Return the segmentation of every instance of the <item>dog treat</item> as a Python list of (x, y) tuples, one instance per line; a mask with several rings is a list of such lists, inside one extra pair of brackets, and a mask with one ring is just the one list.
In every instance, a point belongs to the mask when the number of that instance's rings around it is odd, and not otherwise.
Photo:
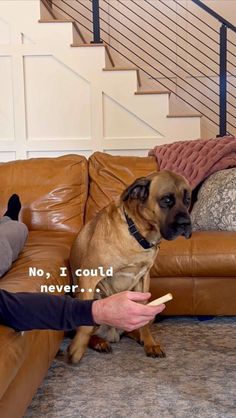
[(173, 299), (173, 297), (171, 293), (169, 293), (159, 298), (154, 300), (147, 304), (149, 306), (157, 306), (169, 301)]

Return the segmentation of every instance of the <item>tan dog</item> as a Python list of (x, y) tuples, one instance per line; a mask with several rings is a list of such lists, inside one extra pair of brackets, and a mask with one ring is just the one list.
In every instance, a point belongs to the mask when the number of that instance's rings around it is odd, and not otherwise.
[[(188, 210), (190, 204), (191, 192), (190, 187), (184, 178), (169, 171), (161, 171), (152, 175), (138, 179), (126, 189), (118, 199), (99, 212), (97, 216), (85, 225), (79, 234), (72, 247), (70, 261), (73, 275), (77, 269), (96, 269), (100, 266), (104, 266), (104, 271), (113, 266), (113, 277), (86, 277), (74, 278), (79, 288), (92, 289), (92, 292), (77, 293), (80, 299), (93, 299), (95, 295), (95, 289), (99, 287), (101, 297), (106, 297), (118, 292), (129, 290), (145, 292), (149, 291), (149, 272), (156, 258), (161, 238), (171, 240), (183, 234), (188, 239), (191, 235), (191, 222)], [(102, 325), (96, 336), (90, 338), (94, 331), (94, 327), (84, 326), (79, 328), (68, 350), (70, 360), (74, 363), (78, 363), (89, 345), (99, 351), (110, 351), (110, 342), (118, 341), (120, 337), (119, 331), (114, 328)], [(146, 354), (155, 357), (161, 357), (165, 355), (159, 344), (154, 340), (147, 325), (132, 335), (135, 339), (144, 344)]]

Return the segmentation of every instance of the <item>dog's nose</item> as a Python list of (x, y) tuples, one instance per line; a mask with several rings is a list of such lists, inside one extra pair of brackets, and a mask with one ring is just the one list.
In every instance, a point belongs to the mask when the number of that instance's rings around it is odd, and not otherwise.
[(189, 216), (190, 215), (183, 214), (179, 214), (178, 216), (177, 214), (176, 221), (178, 225), (188, 226), (191, 226), (191, 220)]
[(176, 222), (179, 227), (181, 227), (182, 231), (183, 231), (181, 235), (188, 239), (191, 237), (192, 233), (192, 228), (191, 219), (189, 215), (187, 214), (180, 213), (177, 217)]

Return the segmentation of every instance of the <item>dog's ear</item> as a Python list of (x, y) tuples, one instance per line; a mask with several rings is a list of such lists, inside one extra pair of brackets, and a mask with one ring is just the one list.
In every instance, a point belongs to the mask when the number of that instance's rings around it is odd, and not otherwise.
[(137, 199), (139, 200), (144, 201), (148, 198), (149, 194), (149, 189), (151, 181), (152, 180), (145, 177), (142, 177), (137, 179), (122, 193), (121, 198), (124, 202), (130, 198), (131, 199)]

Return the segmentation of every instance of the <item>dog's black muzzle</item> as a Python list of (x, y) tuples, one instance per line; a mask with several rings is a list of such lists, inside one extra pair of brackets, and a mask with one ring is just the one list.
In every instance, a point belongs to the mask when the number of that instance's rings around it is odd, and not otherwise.
[(192, 230), (191, 219), (188, 213), (177, 213), (173, 221), (167, 225), (167, 227), (162, 231), (161, 232), (164, 239), (168, 240), (172, 240), (178, 237), (179, 236), (183, 236), (187, 239), (189, 239), (190, 238), (192, 234)]
[(181, 235), (188, 239), (190, 238), (192, 234), (192, 230), (191, 219), (189, 215), (190, 214), (179, 214), (178, 216), (177, 214), (176, 225), (176, 229), (179, 233), (179, 235)]

